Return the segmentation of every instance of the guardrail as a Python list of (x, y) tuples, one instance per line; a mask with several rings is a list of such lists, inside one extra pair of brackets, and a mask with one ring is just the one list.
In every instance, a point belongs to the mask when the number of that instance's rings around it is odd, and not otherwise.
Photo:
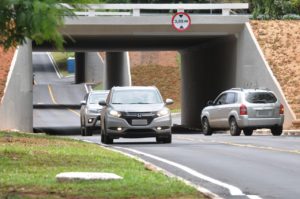
[[(239, 9), (244, 10), (249, 8), (248, 3), (234, 3), (212, 4), (207, 4), (91, 4), (81, 5), (77, 6), (82, 10), (86, 11), (76, 11), (76, 9), (68, 4), (60, 4), (70, 9), (74, 9), (76, 15), (83, 16), (92, 16), (115, 15), (124, 15), (141, 16), (141, 10), (177, 10), (177, 12), (182, 12), (186, 10), (222, 10), (222, 16), (228, 16), (232, 10), (236, 10)], [(120, 10), (125, 10), (124, 12), (120, 12)]]

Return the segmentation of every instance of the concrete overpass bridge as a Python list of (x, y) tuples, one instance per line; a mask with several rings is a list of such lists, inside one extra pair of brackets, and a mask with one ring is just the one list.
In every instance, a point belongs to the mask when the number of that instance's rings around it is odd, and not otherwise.
[[(93, 52), (106, 51), (106, 61), (104, 69), (105, 88), (108, 89), (114, 86), (130, 85), (130, 68), (127, 51), (157, 51), (168, 50), (179, 51), (181, 58), (182, 94), (181, 98), (182, 124), (191, 127), (198, 127), (200, 123), (200, 114), (207, 101), (216, 97), (219, 92), (232, 87), (254, 88), (261, 87), (267, 87), (276, 92), (285, 107), (286, 113), (285, 127), (290, 126), (292, 121), (295, 117), (288, 105), (278, 83), (270, 69), (254, 36), (248, 21), (248, 16), (238, 15), (230, 15), (233, 9), (247, 9), (249, 4), (116, 4), (103, 4), (99, 5), (89, 5), (89, 11), (75, 13), (79, 16), (72, 18), (66, 18), (65, 25), (60, 31), (65, 36), (65, 51), (76, 51), (76, 83), (85, 82), (85, 73), (91, 74), (94, 69), (85, 66), (87, 53)], [(158, 14), (142, 14), (142, 10), (173, 10), (190, 12), (191, 25), (188, 30), (178, 32), (172, 26), (172, 13)], [(26, 57), (31, 51), (57, 51), (50, 42), (38, 46), (34, 42), (30, 45), (21, 47), (20, 50), (24, 48), (26, 53), (22, 56), (28, 66), (23, 68), (27, 85), (32, 76), (31, 57)], [(208, 15), (192, 13), (192, 11), (218, 9), (221, 10), (219, 15)], [(30, 95), (30, 85), (27, 93), (23, 93), (28, 102), (26, 108), (32, 104), (32, 92)], [(18, 124), (12, 124), (18, 128), (29, 125), (26, 129), (31, 130), (29, 118), (29, 123), (25, 125), (24, 121)], [(98, 11), (105, 9), (116, 9), (119, 11), (106, 14)], [(0, 115), (5, 111), (2, 104)], [(30, 110), (24, 110), (25, 112), (30, 114)], [(122, 9), (127, 11), (119, 13)]]

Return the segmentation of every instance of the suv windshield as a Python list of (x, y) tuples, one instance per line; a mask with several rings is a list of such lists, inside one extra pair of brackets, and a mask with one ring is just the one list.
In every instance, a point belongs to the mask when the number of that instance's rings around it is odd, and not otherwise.
[(112, 96), (112, 104), (154, 104), (163, 103), (161, 98), (157, 91), (155, 90), (118, 90), (120, 91), (115, 91)]
[(246, 100), (250, 103), (275, 103), (277, 100), (274, 94), (273, 94), (269, 92), (251, 92), (247, 94), (246, 95)]

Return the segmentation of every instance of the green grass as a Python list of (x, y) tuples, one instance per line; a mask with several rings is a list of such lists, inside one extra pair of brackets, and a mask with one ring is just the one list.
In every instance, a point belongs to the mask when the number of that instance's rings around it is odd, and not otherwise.
[[(143, 163), (134, 160), (120, 154), (95, 145), (73, 140), (34, 134), (0, 132), (0, 198), (95, 198), (205, 198), (201, 193), (179, 181), (174, 178), (167, 177), (161, 173), (146, 169)], [(123, 180), (113, 181), (89, 181), (57, 182), (55, 176), (61, 172), (73, 172), (71, 171), (94, 172), (112, 172), (123, 177)]]
[(55, 61), (57, 65), (59, 71), (62, 76), (68, 76), (72, 74), (73, 73), (69, 73), (67, 69), (67, 61), (68, 57), (74, 57), (74, 52), (52, 52), (51, 54)]

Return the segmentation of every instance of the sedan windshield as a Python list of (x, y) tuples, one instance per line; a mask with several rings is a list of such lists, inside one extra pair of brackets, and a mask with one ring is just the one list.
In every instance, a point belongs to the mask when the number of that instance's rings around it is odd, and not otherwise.
[(161, 97), (156, 90), (120, 90), (114, 92), (112, 98), (112, 104), (154, 104), (163, 103)]
[(105, 100), (106, 100), (108, 93), (93, 93), (95, 94), (91, 94), (89, 97), (89, 104), (97, 104), (100, 102), (98, 101)]

